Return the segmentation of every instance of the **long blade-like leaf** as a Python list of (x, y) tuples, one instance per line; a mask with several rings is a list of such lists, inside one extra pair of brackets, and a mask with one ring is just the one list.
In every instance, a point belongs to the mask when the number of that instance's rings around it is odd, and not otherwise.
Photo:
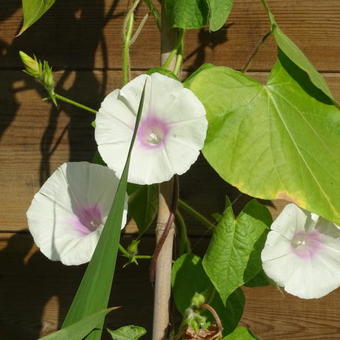
[(67, 327), (49, 335), (43, 337), (38, 340), (69, 340), (82, 339), (92, 331), (101, 321), (107, 314), (113, 310), (119, 307), (112, 307), (114, 308), (109, 308), (98, 312), (86, 317), (79, 321)]
[[(145, 84), (144, 86), (138, 110), (135, 127), (126, 162), (116, 193), (112, 206), (94, 254), (88, 266), (69, 311), (63, 323), (63, 328), (68, 326), (97, 311), (107, 307), (110, 294), (115, 266), (120, 235), (120, 231), (127, 185), (128, 172), (132, 148), (134, 143), (143, 107), (145, 91)], [(98, 324), (99, 329), (92, 332), (87, 338), (93, 340), (101, 338), (103, 319), (100, 325)]]

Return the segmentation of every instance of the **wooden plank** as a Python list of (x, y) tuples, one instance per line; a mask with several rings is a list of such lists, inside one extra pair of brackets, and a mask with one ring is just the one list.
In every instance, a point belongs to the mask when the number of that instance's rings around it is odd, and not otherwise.
[[(0, 234), (0, 339), (5, 340), (35, 340), (40, 336), (47, 334), (55, 330), (63, 320), (84, 271), (85, 266), (70, 267), (64, 266), (57, 262), (51, 262), (33, 247), (32, 239), (26, 234)], [(340, 311), (338, 307), (340, 300), (340, 293), (339, 289), (324, 298), (316, 300), (301, 300), (292, 296), (280, 293), (277, 289), (269, 287), (262, 288), (244, 288), (247, 300), (244, 316), (241, 323), (249, 327), (253, 332), (264, 340), (302, 340), (306, 339), (317, 340), (322, 339), (326, 340), (339, 339), (340, 329), (339, 323)], [(121, 309), (112, 313), (108, 319), (107, 326), (114, 328), (131, 323), (145, 327), (150, 331), (152, 323), (152, 311), (153, 289), (148, 279), (148, 261), (140, 261), (139, 266), (131, 265), (123, 269), (124, 260), (120, 256), (117, 268), (117, 272), (112, 294), (110, 305), (114, 306), (121, 305)], [(153, 238), (145, 238), (142, 242), (142, 254), (151, 254), (154, 242)], [(207, 243), (206, 238), (193, 250), (201, 252)], [(128, 244), (132, 239), (125, 236), (124, 243)]]
[[(27, 76), (17, 71), (0, 71), (0, 78), (0, 150), (0, 185), (1, 189), (0, 202), (0, 230), (18, 231), (26, 228), (26, 222), (25, 213), (35, 193), (51, 172), (64, 162), (69, 160), (73, 161), (90, 160), (95, 152), (95, 145), (93, 135), (93, 128), (89, 125), (93, 119), (93, 115), (68, 105), (61, 105), (62, 111), (57, 110), (48, 103), (41, 100), (41, 96), (36, 90), (39, 86), (29, 80)], [(245, 197), (239, 197), (239, 193), (220, 179), (218, 175), (207, 164), (202, 157), (192, 168), (191, 171), (181, 177), (181, 197), (208, 216), (215, 212), (224, 210), (225, 194), (229, 194), (232, 201), (236, 200), (237, 206), (242, 206), (245, 201)], [(58, 87), (63, 88), (62, 93), (71, 98), (76, 98), (81, 102), (96, 108), (106, 93), (119, 86), (121, 79), (121, 73), (117, 71), (104, 72), (100, 71), (89, 72), (80, 71), (78, 72), (58, 72), (57, 75), (60, 80)], [(327, 74), (327, 79), (336, 97), (340, 99), (340, 74)], [(187, 219), (192, 233), (197, 234), (205, 231), (195, 220)], [(266, 73), (251, 73), (261, 80), (265, 79)], [(104, 86), (100, 87), (104, 78)]]
[[(20, 1), (0, 2), (0, 68), (17, 68), (22, 66), (18, 57), (18, 49), (37, 55), (50, 61), (54, 68), (68, 69), (121, 68), (121, 30), (123, 15), (127, 5), (127, 0), (98, 0), (85, 2), (73, 1), (57, 1), (53, 8), (37, 23), (19, 38), (13, 39), (21, 24)], [(340, 71), (340, 2), (336, 0), (299, 0), (269, 0), (270, 5), (281, 27), (301, 48), (320, 71)], [(229, 19), (227, 27), (216, 33), (209, 33), (206, 29), (188, 31), (186, 37), (186, 54), (188, 58), (186, 68), (195, 68), (204, 62), (226, 65), (239, 69), (243, 66), (260, 37), (268, 31), (268, 23), (266, 15), (259, 0), (235, 0), (235, 6)], [(132, 64), (135, 69), (155, 67), (159, 64), (159, 35), (153, 21), (149, 19), (140, 37), (132, 48)], [(269, 42), (260, 52), (252, 65), (253, 70), (269, 70), (276, 54), (273, 42)], [(141, 6), (136, 17), (139, 23), (146, 10)], [(113, 9), (113, 20), (106, 21), (111, 5)]]
[(245, 295), (247, 300), (244, 314), (242, 320), (242, 324), (248, 327), (263, 340), (303, 340), (307, 339), (314, 340), (331, 340), (339, 339), (340, 333), (340, 327), (339, 322), (340, 312), (337, 306), (340, 300), (340, 289), (336, 290), (322, 299), (304, 300), (282, 292), (273, 287), (263, 287), (259, 288), (244, 288)]

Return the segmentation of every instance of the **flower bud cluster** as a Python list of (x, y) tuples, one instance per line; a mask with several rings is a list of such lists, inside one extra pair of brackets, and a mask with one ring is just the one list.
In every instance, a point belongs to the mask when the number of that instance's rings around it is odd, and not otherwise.
[(23, 63), (25, 66), (24, 72), (36, 79), (44, 86), (49, 96), (56, 106), (56, 101), (54, 89), (55, 89), (55, 83), (52, 70), (47, 61), (41, 61), (36, 58), (36, 56), (31, 57), (20, 50), (19, 54)]

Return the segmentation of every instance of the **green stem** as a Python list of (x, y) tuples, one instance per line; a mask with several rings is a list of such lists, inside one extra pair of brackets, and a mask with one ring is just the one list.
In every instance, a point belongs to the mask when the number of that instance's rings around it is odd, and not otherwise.
[(250, 66), (253, 59), (257, 54), (262, 45), (264, 44), (267, 39), (272, 33), (272, 31), (269, 31), (259, 40), (254, 49), (250, 55), (246, 63), (242, 69), (241, 72), (246, 73), (248, 70)]
[(161, 21), (160, 14), (158, 10), (153, 3), (152, 0), (144, 0), (144, 2), (149, 9), (151, 13), (155, 18), (158, 29), (160, 30), (161, 25)]
[(130, 46), (132, 46), (139, 36), (143, 28), (149, 17), (149, 13), (147, 13), (142, 19), (140, 23), (132, 37), (130, 41)]
[(179, 230), (179, 252), (181, 256), (184, 253), (191, 253), (191, 244), (189, 238), (188, 239), (187, 227), (183, 217), (181, 213), (177, 210), (176, 215), (176, 226), (178, 226)]
[(138, 255), (134, 257), (137, 259), (152, 259), (152, 256), (150, 255)]
[(54, 97), (59, 100), (71, 104), (75, 106), (83, 109), (89, 112), (96, 114), (97, 112), (97, 111), (89, 107), (79, 103), (75, 101), (60, 95), (56, 93), (54, 93)]
[(129, 11), (128, 15), (126, 19), (126, 30), (124, 35), (123, 48), (123, 59), (122, 63), (123, 79), (123, 83), (125, 84), (129, 82), (130, 76), (130, 56), (129, 52), (131, 36), (132, 36), (132, 32), (134, 20), (134, 13)]
[(180, 78), (181, 69), (183, 62), (183, 58), (184, 40), (184, 30), (181, 30), (179, 34), (179, 37), (178, 42), (179, 40), (177, 51), (176, 63), (174, 69), (174, 73)]
[(129, 258), (130, 258), (130, 255), (126, 249), (125, 249), (120, 243), (118, 247), (120, 251), (124, 256), (125, 256)]
[(167, 69), (171, 63), (174, 57), (176, 56), (177, 52), (177, 48), (174, 48), (170, 53), (164, 64), (163, 63), (162, 67)]
[(180, 77), (180, 72), (183, 61), (183, 57), (182, 53), (178, 54), (177, 53), (176, 63), (174, 69), (174, 74), (179, 77)]
[[(180, 30), (179, 31), (178, 38), (176, 44), (176, 45), (171, 51), (167, 59), (163, 65), (161, 66), (164, 68), (168, 68), (170, 65), (174, 57), (177, 55), (176, 63), (175, 68), (176, 70), (176, 68), (179, 70), (182, 64), (183, 58), (183, 46), (184, 30), (182, 29)], [(174, 71), (175, 75), (176, 73), (174, 69)]]
[(192, 216), (202, 224), (205, 226), (209, 229), (214, 229), (215, 227), (216, 226), (205, 217), (185, 202), (179, 199), (178, 203), (179, 207)]
[(134, 0), (134, 1), (126, 16), (124, 20), (123, 27), (123, 58), (122, 63), (123, 79), (123, 83), (126, 84), (130, 79), (130, 56), (129, 49), (131, 44), (131, 40), (133, 31), (134, 19), (134, 12), (141, 0)]
[[(131, 258), (131, 256), (127, 250), (126, 250), (120, 243), (118, 247), (121, 253), (128, 258)], [(150, 259), (153, 257), (149, 255), (137, 255), (133, 257), (136, 259)]]

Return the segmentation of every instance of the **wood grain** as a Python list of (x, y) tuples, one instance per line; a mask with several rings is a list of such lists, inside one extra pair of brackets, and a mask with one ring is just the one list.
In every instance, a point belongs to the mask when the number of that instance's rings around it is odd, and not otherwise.
[[(53, 331), (59, 326), (63, 319), (84, 271), (85, 266), (70, 267), (64, 266), (57, 262), (52, 262), (47, 259), (33, 246), (33, 242), (30, 236), (24, 233), (0, 233), (0, 339), (5, 340), (36, 340), (38, 336), (45, 335)], [(340, 298), (340, 290), (336, 290), (327, 297), (317, 300), (301, 300), (287, 294), (283, 294), (273, 287), (263, 287), (261, 288), (244, 288), (247, 301), (244, 315), (241, 323), (249, 328), (263, 340), (322, 340), (328, 340), (339, 339), (340, 329), (339, 321), (340, 313), (338, 302)], [(143, 326), (150, 330), (152, 323), (152, 287), (148, 279), (148, 261), (140, 261), (139, 266), (131, 265), (123, 269), (124, 259), (119, 257), (115, 279), (110, 302), (111, 306), (123, 306), (120, 310), (115, 311), (108, 317), (107, 326), (113, 328), (131, 323)], [(142, 242), (141, 250), (144, 254), (151, 253), (155, 239), (147, 237)], [(208, 242), (206, 238), (193, 251), (201, 253)], [(125, 245), (130, 242), (131, 238), (125, 235), (124, 239)], [(145, 339), (151, 339), (149, 334)]]
[(264, 340), (285, 340), (289, 339), (298, 340), (333, 340), (340, 338), (340, 326), (339, 322), (340, 312), (337, 307), (340, 296), (340, 289), (336, 290), (322, 299), (304, 300), (282, 292), (273, 287), (263, 287), (259, 288), (244, 288), (247, 301), (242, 323), (251, 329), (255, 334), (260, 336)]
[[(19, 71), (22, 67), (17, 52), (23, 50), (48, 60), (57, 71), (58, 92), (94, 108), (98, 107), (105, 94), (121, 85), (121, 27), (128, 0), (58, 0), (51, 10), (21, 37), (14, 39), (21, 22), (21, 0), (0, 1), (0, 243), (0, 340), (31, 340), (55, 330), (63, 319), (84, 271), (84, 267), (66, 267), (46, 259), (35, 247), (26, 230), (25, 212), (35, 192), (56, 167), (66, 161), (91, 160), (95, 150), (91, 122), (94, 116), (63, 103), (58, 110), (40, 99), (44, 94), (35, 83)], [(280, 293), (275, 288), (245, 288), (247, 303), (242, 322), (264, 340), (327, 340), (340, 339), (339, 313), (340, 289), (320, 300), (305, 301)], [(340, 0), (269, 0), (270, 5), (282, 29), (303, 51), (317, 68), (323, 72), (336, 98), (340, 100)], [(192, 70), (204, 62), (230, 66), (239, 69), (243, 66), (257, 42), (268, 29), (268, 21), (259, 0), (235, 0), (235, 6), (226, 27), (216, 33), (210, 33), (205, 29), (187, 31), (185, 70)], [(122, 269), (124, 261), (120, 257), (110, 305), (123, 305), (121, 310), (113, 312), (108, 319), (108, 325), (113, 328), (132, 323), (151, 329), (153, 290), (148, 280), (148, 262)], [(181, 197), (209, 217), (215, 212), (223, 209), (226, 192), (238, 210), (248, 198), (223, 182), (201, 157), (188, 174), (181, 176)], [(131, 50), (132, 65), (135, 75), (144, 70), (159, 65), (159, 35), (151, 18), (147, 23), (143, 32)], [(250, 74), (263, 82), (268, 72), (274, 62), (276, 53), (273, 40), (269, 39), (252, 62)], [(207, 246), (207, 232), (197, 222), (186, 216), (195, 250), (201, 253)], [(148, 235), (142, 242), (143, 253), (152, 253), (154, 239)], [(270, 208), (274, 217), (284, 207), (285, 201), (275, 201)], [(141, 7), (136, 16), (138, 23), (145, 13), (145, 8)], [(132, 238), (125, 234), (124, 242), (129, 242)]]
[[(41, 87), (19, 71), (0, 71), (0, 114), (2, 118), (0, 122), (0, 174), (1, 184), (0, 207), (0, 230), (14, 231), (26, 228), (26, 222), (25, 213), (35, 192), (39, 190), (40, 186), (57, 167), (66, 161), (72, 161), (91, 160), (95, 150), (95, 145), (93, 135), (93, 129), (90, 124), (94, 117), (91, 113), (61, 103), (60, 109), (56, 109), (48, 103), (41, 100), (42, 93), (36, 91)], [(241, 207), (244, 203), (246, 198), (240, 196), (237, 190), (227, 185), (201, 157), (199, 161), (194, 164), (191, 171), (181, 176), (181, 197), (208, 216), (215, 212), (223, 211), (226, 194)], [(95, 71), (91, 72), (83, 71), (66, 71), (57, 73), (59, 92), (71, 98), (76, 98), (81, 102), (97, 109), (100, 102), (106, 93), (120, 86), (121, 76), (120, 71)], [(336, 97), (340, 99), (340, 74), (327, 74), (326, 78)], [(205, 230), (196, 221), (188, 219), (193, 234), (198, 234)], [(267, 77), (265, 73), (250, 73), (261, 81)]]
[[(121, 30), (123, 15), (127, 5), (127, 0), (64, 1), (58, 1), (46, 15), (20, 37), (13, 39), (21, 24), (20, 0), (0, 1), (0, 68), (20, 68), (21, 64), (17, 54), (20, 49), (48, 60), (55, 69), (74, 69), (121, 68)], [(336, 0), (285, 0), (269, 0), (270, 5), (282, 29), (306, 54), (320, 71), (340, 71), (340, 2)], [(210, 33), (205, 29), (188, 31), (186, 35), (186, 53), (187, 57), (186, 68), (196, 67), (206, 61), (220, 65), (226, 65), (239, 69), (243, 66), (257, 42), (268, 30), (268, 21), (264, 10), (259, 0), (235, 0), (235, 5), (228, 21), (228, 25), (217, 33)], [(140, 37), (132, 48), (132, 66), (137, 69), (153, 67), (159, 65), (159, 35), (151, 18), (147, 23)], [(252, 70), (269, 70), (274, 61), (276, 52), (273, 41), (269, 41), (257, 56), (252, 65)], [(145, 13), (145, 8), (141, 6), (137, 14), (137, 23)]]

